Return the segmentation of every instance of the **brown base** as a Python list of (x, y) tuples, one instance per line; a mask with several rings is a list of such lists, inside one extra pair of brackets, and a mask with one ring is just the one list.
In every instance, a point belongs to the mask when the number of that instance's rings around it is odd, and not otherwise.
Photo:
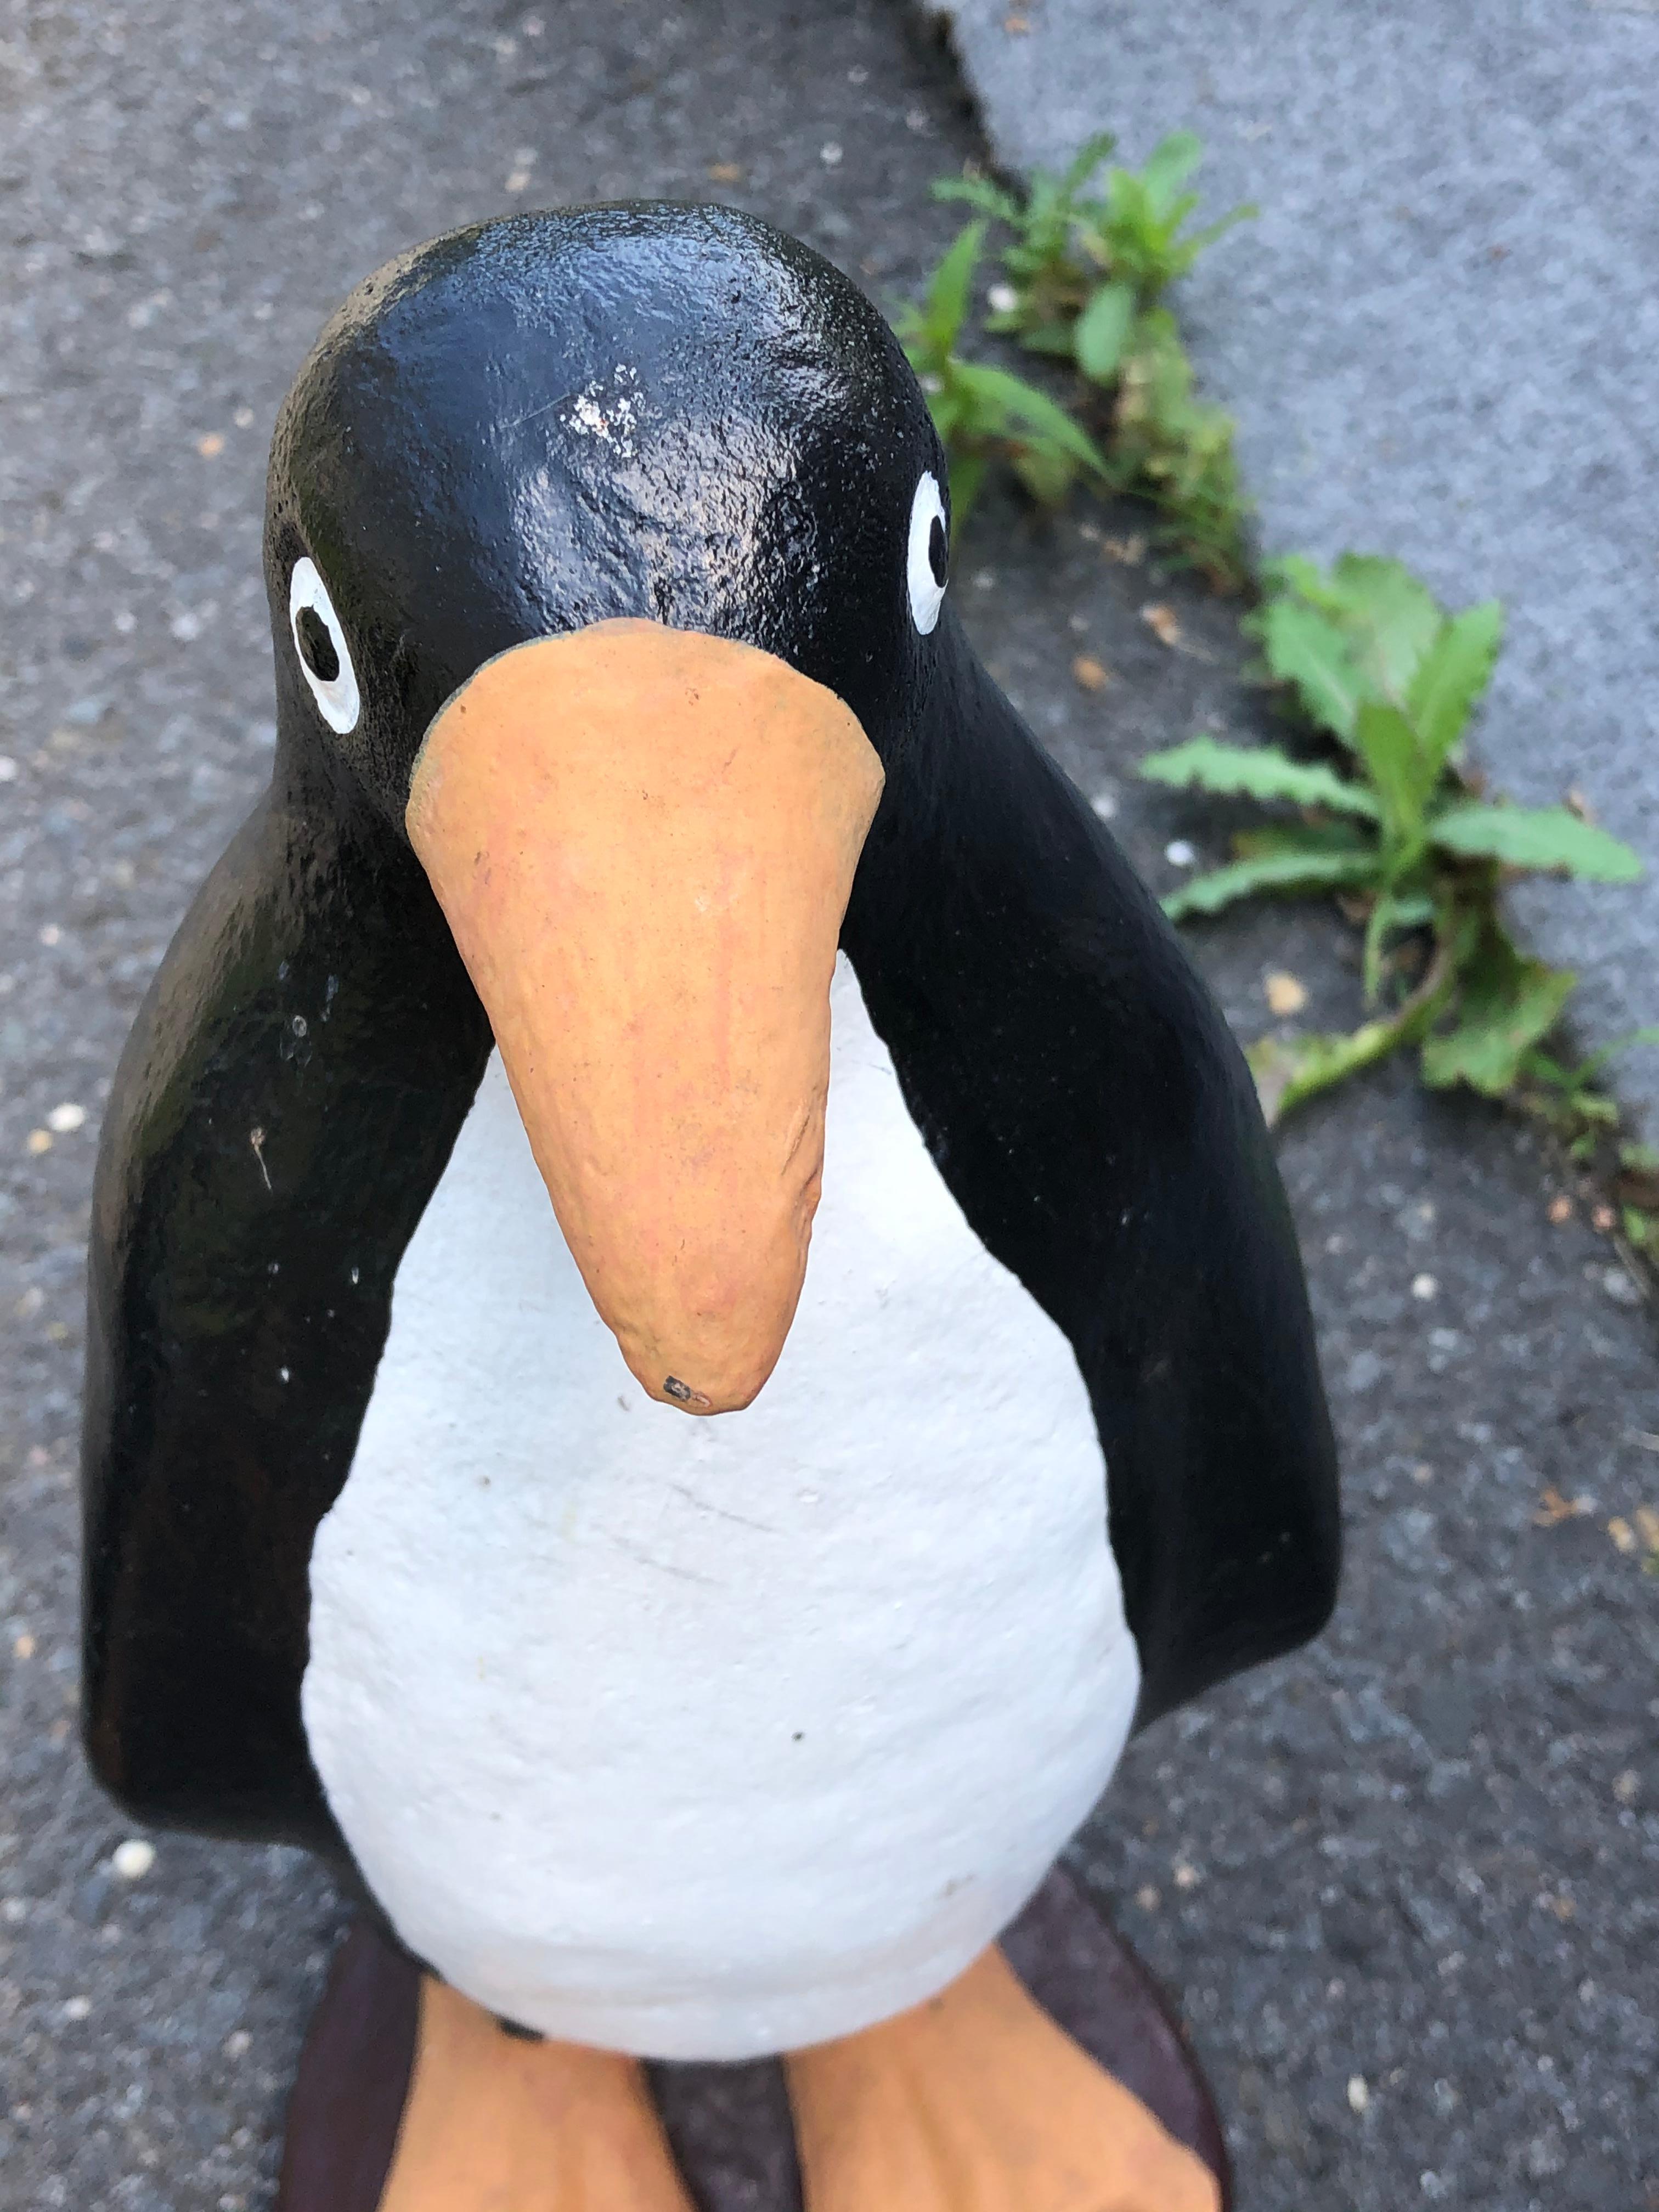
[[(419, 1998), (419, 1969), (361, 1921), (341, 1948), (307, 2041), (291, 2100), (276, 2212), (376, 2212), (392, 2160), (414, 2054)], [(1228, 2157), (1212, 2099), (1176, 2016), (1146, 1969), (1067, 1873), (1057, 1869), (1001, 1941), (1006, 1955), (1034, 1997), (1063, 2028), (1208, 2166), (1219, 2182), (1223, 2212), (1233, 2204)], [(768, 2060), (747, 2065), (653, 2064), (649, 2081), (672, 2151), (699, 2212), (801, 2212), (801, 2197), (789, 2104), (781, 2063)]]

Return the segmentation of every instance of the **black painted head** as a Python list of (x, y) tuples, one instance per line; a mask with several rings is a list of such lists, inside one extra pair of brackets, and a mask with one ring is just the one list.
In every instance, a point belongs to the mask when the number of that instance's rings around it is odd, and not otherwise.
[(281, 412), (270, 461), (265, 549), (286, 737), (331, 745), (385, 813), (401, 823), (415, 752), (434, 714), (483, 661), (518, 643), (628, 615), (759, 646), (833, 690), (850, 706), (884, 760), (915, 721), (927, 684), (948, 540), (945, 459), (915, 380), (878, 313), (829, 263), (754, 218), (728, 210), (642, 204), (509, 217), (453, 234), (394, 261), (360, 286), (325, 329)]

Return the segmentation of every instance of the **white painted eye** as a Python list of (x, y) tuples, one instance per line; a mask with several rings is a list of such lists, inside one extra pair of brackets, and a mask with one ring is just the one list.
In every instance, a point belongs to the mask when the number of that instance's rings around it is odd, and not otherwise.
[(357, 725), (361, 705), (359, 690), (343, 631), (319, 573), (309, 556), (302, 556), (295, 565), (290, 581), (289, 603), (290, 624), (296, 655), (325, 720), (338, 734), (347, 734)]
[(907, 566), (910, 611), (918, 632), (930, 634), (936, 625), (945, 590), (948, 570), (948, 532), (945, 507), (939, 483), (931, 471), (923, 471), (915, 491), (909, 525)]

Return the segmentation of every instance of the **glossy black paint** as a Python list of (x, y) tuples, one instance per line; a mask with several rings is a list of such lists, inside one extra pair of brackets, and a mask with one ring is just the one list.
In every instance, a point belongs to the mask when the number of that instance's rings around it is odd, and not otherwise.
[[(368, 280), (323, 333), (278, 422), (269, 486), (265, 560), (277, 659), (279, 743), (273, 784), (188, 915), (129, 1040), (106, 1118), (94, 1211), (85, 1441), (87, 1734), (94, 1765), (111, 1790), (146, 1819), (340, 1851), (299, 1717), (313, 1529), (343, 1483), (385, 1338), (396, 1265), (449, 1155), (489, 1053), (489, 1027), (401, 828), (411, 764), (430, 719), (480, 663), (519, 641), (637, 614), (756, 643), (836, 690), (856, 712), (889, 771), (843, 937), (918, 1123), (972, 1225), (1068, 1333), (1089, 1387), (1110, 1468), (1111, 1534), (1144, 1666), (1143, 1720), (1316, 1631), (1333, 1602), (1339, 1547), (1334, 1455), (1293, 1232), (1244, 1064), (1166, 923), (1098, 823), (981, 670), (949, 608), (927, 638), (909, 619), (905, 545), (918, 476), (947, 474), (921, 393), (884, 323), (848, 281), (793, 240), (726, 210), (629, 206), (512, 219), (439, 240)], [(316, 711), (288, 624), (288, 580), (301, 553), (315, 560), (349, 644), (363, 704), (356, 727), (337, 738)]]

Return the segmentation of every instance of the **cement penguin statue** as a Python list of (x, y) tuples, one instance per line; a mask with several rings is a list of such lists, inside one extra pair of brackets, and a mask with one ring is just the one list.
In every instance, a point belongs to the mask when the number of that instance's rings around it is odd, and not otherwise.
[(1245, 1067), (1154, 902), (977, 661), (951, 607), (947, 466), (916, 382), (878, 313), (835, 269), (756, 219), (720, 209), (629, 205), (505, 218), (439, 240), (367, 279), (325, 330), (279, 417), (264, 534), (280, 732), (272, 783), (191, 907), (138, 1018), (110, 1101), (94, 1209), (86, 1433), (86, 1732), (98, 1776), (145, 1820), (319, 1851), (364, 1900), (295, 2093), (283, 2192), (288, 2212), (566, 2212), (805, 2201), (811, 2212), (1164, 2212), (1221, 2201), (1225, 2155), (1199, 2076), (1135, 1964), (1054, 1861), (1107, 1784), (1130, 1729), (1316, 1631), (1332, 1605), (1339, 1548), (1333, 1450), (1292, 1228)]

